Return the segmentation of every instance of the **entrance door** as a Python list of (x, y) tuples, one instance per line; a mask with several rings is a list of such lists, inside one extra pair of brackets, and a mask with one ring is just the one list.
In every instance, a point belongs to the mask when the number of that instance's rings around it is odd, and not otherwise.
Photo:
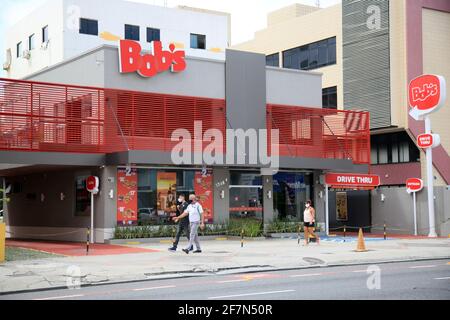
[(231, 180), (230, 189), (230, 198), (229, 202), (230, 212), (230, 221), (246, 221), (250, 222), (254, 221), (259, 223), (263, 221), (263, 192), (262, 179), (260, 174), (248, 172), (233, 171), (230, 175)]

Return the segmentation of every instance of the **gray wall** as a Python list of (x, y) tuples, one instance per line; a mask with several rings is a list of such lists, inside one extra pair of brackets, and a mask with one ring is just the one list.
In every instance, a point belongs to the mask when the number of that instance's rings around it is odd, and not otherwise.
[[(390, 91), (390, 55), (389, 32), (389, 0), (343, 0), (342, 5), (343, 15), (342, 19), (343, 27), (343, 73), (344, 105), (346, 110), (366, 110), (371, 112), (371, 128), (378, 128), (390, 126), (391, 122)], [(372, 16), (366, 12), (371, 4), (381, 9), (381, 29), (368, 29), (367, 20)]]
[[(409, 234), (414, 234), (413, 203), (413, 196), (407, 193), (405, 187), (395, 187), (389, 188), (385, 187), (372, 191), (372, 220), (374, 225), (382, 226), (386, 221), (388, 233)], [(444, 187), (435, 187), (435, 209), (436, 231), (440, 236), (448, 236), (450, 233), (450, 190)], [(427, 192), (425, 187), (422, 191), (417, 194), (417, 212), (418, 230), (420, 235), (428, 235), (429, 231)], [(385, 201), (381, 202), (381, 194), (385, 195)], [(374, 231), (379, 233), (383, 232), (382, 228)]]
[[(273, 186), (273, 176), (262, 176), (263, 190), (263, 206), (264, 214), (263, 216), (264, 220), (264, 224), (267, 224), (272, 222), (274, 218), (274, 207)], [(266, 196), (270, 190), (271, 194), (271, 198), (270, 199)]]
[(266, 67), (266, 73), (267, 103), (272, 104), (278, 104), (285, 105), (322, 108), (322, 74), (315, 72), (285, 69), (270, 67)]

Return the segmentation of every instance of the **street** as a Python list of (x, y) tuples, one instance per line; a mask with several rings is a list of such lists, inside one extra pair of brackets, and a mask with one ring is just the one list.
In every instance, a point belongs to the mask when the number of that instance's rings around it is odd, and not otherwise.
[(269, 300), (303, 300), (340, 299), (351, 300), (392, 299), (427, 299), (450, 300), (450, 260), (430, 260), (425, 261), (390, 263), (375, 265), (368, 265), (333, 267), (312, 268), (296, 270), (207, 276), (162, 280), (156, 280), (83, 287), (79, 289), (51, 290), (45, 290), (27, 293), (12, 294), (0, 296), (0, 300), (101, 300), (105, 299), (112, 300)]

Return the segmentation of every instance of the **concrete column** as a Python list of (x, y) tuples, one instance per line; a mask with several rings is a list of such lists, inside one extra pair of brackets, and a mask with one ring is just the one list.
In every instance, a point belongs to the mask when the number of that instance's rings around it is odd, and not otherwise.
[[(274, 218), (273, 196), (273, 176), (262, 176), (263, 190), (263, 200), (264, 220), (264, 224), (268, 224), (272, 222)], [(270, 199), (268, 198), (268, 194), (270, 191)]]
[(99, 169), (97, 174), (100, 181), (100, 190), (94, 199), (95, 203), (94, 205), (95, 211), (94, 215), (95, 237), (95, 242), (99, 243), (103, 243), (104, 241), (113, 237), (113, 232), (116, 225), (117, 199), (117, 166), (106, 166), (100, 169)]
[[(315, 171), (313, 174), (313, 187), (314, 193), (312, 197), (313, 204), (316, 210), (316, 219), (319, 224), (325, 223), (325, 187), (320, 182), (320, 176), (324, 173), (321, 171)], [(322, 197), (320, 197), (320, 194), (322, 194)]]
[[(221, 224), (229, 222), (229, 194), (230, 174), (228, 169), (220, 168), (214, 168), (213, 171), (214, 209), (214, 224)], [(220, 196), (223, 194), (223, 198)]]

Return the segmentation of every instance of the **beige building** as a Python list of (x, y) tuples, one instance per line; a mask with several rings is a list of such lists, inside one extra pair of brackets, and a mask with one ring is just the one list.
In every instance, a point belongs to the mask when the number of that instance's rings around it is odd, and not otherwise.
[[(267, 64), (273, 66), (323, 72), (323, 107), (347, 110), (366, 110), (371, 112), (371, 162), (371, 172), (380, 175), (383, 186), (372, 197), (372, 220), (383, 219), (393, 212), (409, 210), (410, 196), (405, 191), (405, 180), (411, 177), (421, 178), (427, 184), (425, 152), (416, 146), (416, 137), (425, 131), (423, 121), (416, 121), (409, 116), (408, 85), (411, 80), (422, 74), (438, 74), (447, 78), (447, 92), (450, 92), (450, 60), (448, 56), (450, 49), (450, 1), (444, 0), (343, 0), (341, 4), (322, 9), (298, 4), (294, 4), (268, 14), (266, 28), (255, 33), (254, 39), (233, 47), (237, 49), (266, 54)], [(450, 118), (450, 99), (447, 99), (445, 106), (431, 116), (433, 133), (439, 133), (442, 145), (433, 150), (434, 184), (443, 195), (435, 197), (435, 207), (449, 205), (443, 194), (450, 191), (450, 129), (448, 125)], [(436, 218), (450, 229), (445, 214)], [(421, 207), (425, 215), (427, 208), (425, 191), (422, 191), (424, 202)], [(336, 46), (326, 46), (325, 40), (335, 39)], [(384, 213), (374, 213), (381, 209)], [(402, 196), (408, 205), (401, 201)], [(389, 195), (393, 198), (391, 203)]]

